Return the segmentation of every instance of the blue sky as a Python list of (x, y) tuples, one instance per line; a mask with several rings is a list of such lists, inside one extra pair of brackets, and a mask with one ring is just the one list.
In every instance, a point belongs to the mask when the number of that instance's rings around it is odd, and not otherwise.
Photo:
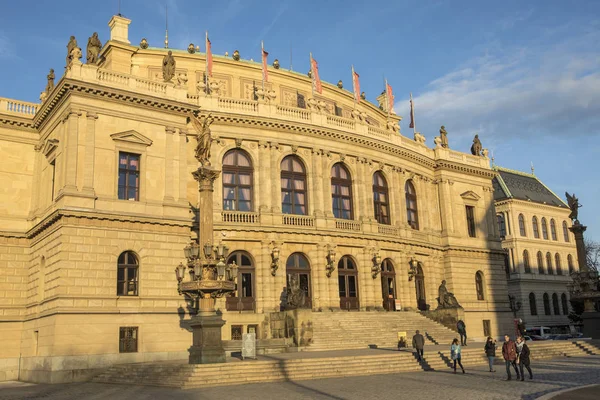
[[(165, 7), (168, 3), (170, 47), (184, 49), (191, 41), (203, 47), (204, 30), (209, 31), (215, 54), (223, 54), (238, 49), (243, 58), (259, 59), (261, 38), (272, 60), (278, 57), (283, 68), (289, 68), (291, 48), (294, 70), (305, 72), (309, 69), (309, 51), (319, 61), (321, 79), (334, 83), (341, 79), (351, 88), (350, 68), (352, 63), (361, 77), (361, 87), (372, 102), (383, 89), (384, 75), (394, 88), (397, 113), (405, 118), (401, 125), (403, 134), (412, 137), (408, 124), (408, 96), (411, 91), (415, 100), (417, 127), (431, 147), (441, 124), (446, 126), (451, 148), (468, 152), (474, 134), (478, 133), (484, 146), (494, 152), (497, 165), (528, 172), (533, 161), (537, 177), (564, 199), (564, 191), (575, 192), (584, 206), (580, 211), (580, 220), (588, 226), (588, 236), (600, 240), (600, 93), (600, 1), (448, 1), (398, 0), (385, 2), (338, 0), (321, 1), (253, 0), (188, 1), (182, 0), (121, 0), (121, 13), (131, 19), (130, 39), (134, 45), (145, 36), (152, 46), (161, 47), (164, 39)], [(46, 83), (45, 75), (50, 67), (62, 74), (69, 35), (75, 35), (83, 49), (91, 33), (97, 30), (103, 43), (109, 36), (107, 21), (117, 12), (118, 0), (90, 2), (66, 0), (49, 3), (0, 0), (0, 96), (36, 102)]]

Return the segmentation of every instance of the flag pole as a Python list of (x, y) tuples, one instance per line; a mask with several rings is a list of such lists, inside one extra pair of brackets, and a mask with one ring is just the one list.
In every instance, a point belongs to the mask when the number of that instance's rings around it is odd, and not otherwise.
[(209, 81), (208, 60), (208, 31), (205, 31), (205, 86), (206, 84), (205, 91), (205, 96), (207, 96), (209, 91)]
[[(264, 56), (264, 43), (262, 39), (261, 41), (261, 62), (262, 68), (265, 68), (263, 60)], [(265, 82), (264, 80), (265, 76), (265, 72), (263, 69), (262, 74), (262, 87), (263, 93), (264, 95), (265, 86)]]
[(390, 115), (390, 111), (391, 107), (389, 103), (389, 97), (388, 88), (387, 79), (384, 78), (385, 82), (385, 93), (387, 109), (388, 118), (389, 120)]
[(413, 134), (417, 133), (416, 132), (416, 126), (415, 115), (414, 108), (415, 110), (414, 103), (412, 97), (412, 92), (410, 93), (411, 111), (412, 115), (411, 115), (413, 126)]
[(315, 87), (314, 80), (315, 78), (313, 69), (312, 52), (309, 53), (310, 57), (310, 65), (311, 77), (312, 83), (311, 81), (312, 94), (312, 98), (314, 98), (315, 97), (314, 92), (314, 85)]

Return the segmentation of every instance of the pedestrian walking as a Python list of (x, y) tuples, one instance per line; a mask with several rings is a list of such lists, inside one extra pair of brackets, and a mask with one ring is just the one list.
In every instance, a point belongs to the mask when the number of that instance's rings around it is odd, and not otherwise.
[(515, 342), (511, 340), (509, 336), (505, 335), (504, 337), (505, 341), (502, 347), (502, 354), (505, 361), (507, 377), (506, 381), (512, 379), (510, 368), (512, 366), (515, 370), (518, 379), (520, 379), (520, 374), (516, 364), (517, 356), (517, 352)]
[(488, 359), (489, 365), (489, 371), (492, 372), (496, 372), (493, 367), (494, 362), (496, 354), (496, 342), (492, 337), (488, 337), (486, 343), (484, 347), (485, 353)]
[(524, 372), (523, 367), (525, 367), (529, 373), (530, 380), (534, 378), (530, 366), (530, 350), (523, 337), (517, 337), (517, 345), (516, 343), (518, 358), (518, 363), (521, 376), (521, 381), (524, 381)]
[(412, 344), (413, 348), (415, 348), (417, 353), (417, 357), (419, 361), (419, 362), (423, 360), (424, 354), (424, 348), (425, 340), (423, 336), (424, 335), (421, 335), (419, 330), (416, 330), (416, 334), (413, 337)]
[(455, 338), (452, 343), (451, 348), (451, 358), (453, 362), (454, 373), (456, 373), (456, 369), (457, 363), (461, 367), (463, 375), (465, 372), (464, 368), (461, 362), (461, 346), (459, 343), (457, 338)]
[(466, 326), (464, 322), (465, 321), (459, 320), (457, 323), (457, 330), (460, 336), (462, 346), (467, 346), (467, 339)]

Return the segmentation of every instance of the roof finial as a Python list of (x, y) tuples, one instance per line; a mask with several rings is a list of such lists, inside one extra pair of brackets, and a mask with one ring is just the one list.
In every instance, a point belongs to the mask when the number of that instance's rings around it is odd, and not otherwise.
[(168, 48), (168, 4), (165, 4), (166, 17), (165, 19), (166, 27), (165, 38), (164, 45), (165, 43), (165, 48)]
[(492, 154), (491, 160), (492, 168), (496, 167), (495, 166), (494, 150), (492, 148), (491, 156)]
[(531, 174), (534, 175), (535, 175), (534, 172), (534, 165), (532, 161), (531, 164)]

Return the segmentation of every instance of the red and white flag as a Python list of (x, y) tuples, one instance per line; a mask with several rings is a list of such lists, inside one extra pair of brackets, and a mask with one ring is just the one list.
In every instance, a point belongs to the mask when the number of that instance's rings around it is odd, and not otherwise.
[(359, 74), (357, 74), (352, 65), (352, 75), (353, 89), (355, 101), (357, 103), (361, 102), (360, 101), (360, 89)]
[(318, 68), (318, 64), (316, 60), (312, 58), (312, 53), (310, 53), (310, 57), (311, 67), (312, 78), (313, 90), (319, 93), (320, 94), (322, 94), (322, 87), (321, 82), (319, 76)]
[(414, 105), (412, 97), (412, 93), (410, 93), (410, 123), (409, 128), (415, 129), (415, 120), (414, 109)]
[(386, 91), (388, 107), (388, 114), (392, 113), (393, 111), (394, 98), (392, 90), (392, 87), (387, 83), (387, 79), (386, 82)]
[(212, 54), (211, 43), (208, 37), (208, 32), (206, 32), (206, 73), (208, 77), (212, 77), (212, 73), (213, 61)]
[(261, 40), (262, 58), (262, 72), (263, 82), (268, 82), (268, 75), (267, 62), (268, 52), (265, 51), (263, 42)]

